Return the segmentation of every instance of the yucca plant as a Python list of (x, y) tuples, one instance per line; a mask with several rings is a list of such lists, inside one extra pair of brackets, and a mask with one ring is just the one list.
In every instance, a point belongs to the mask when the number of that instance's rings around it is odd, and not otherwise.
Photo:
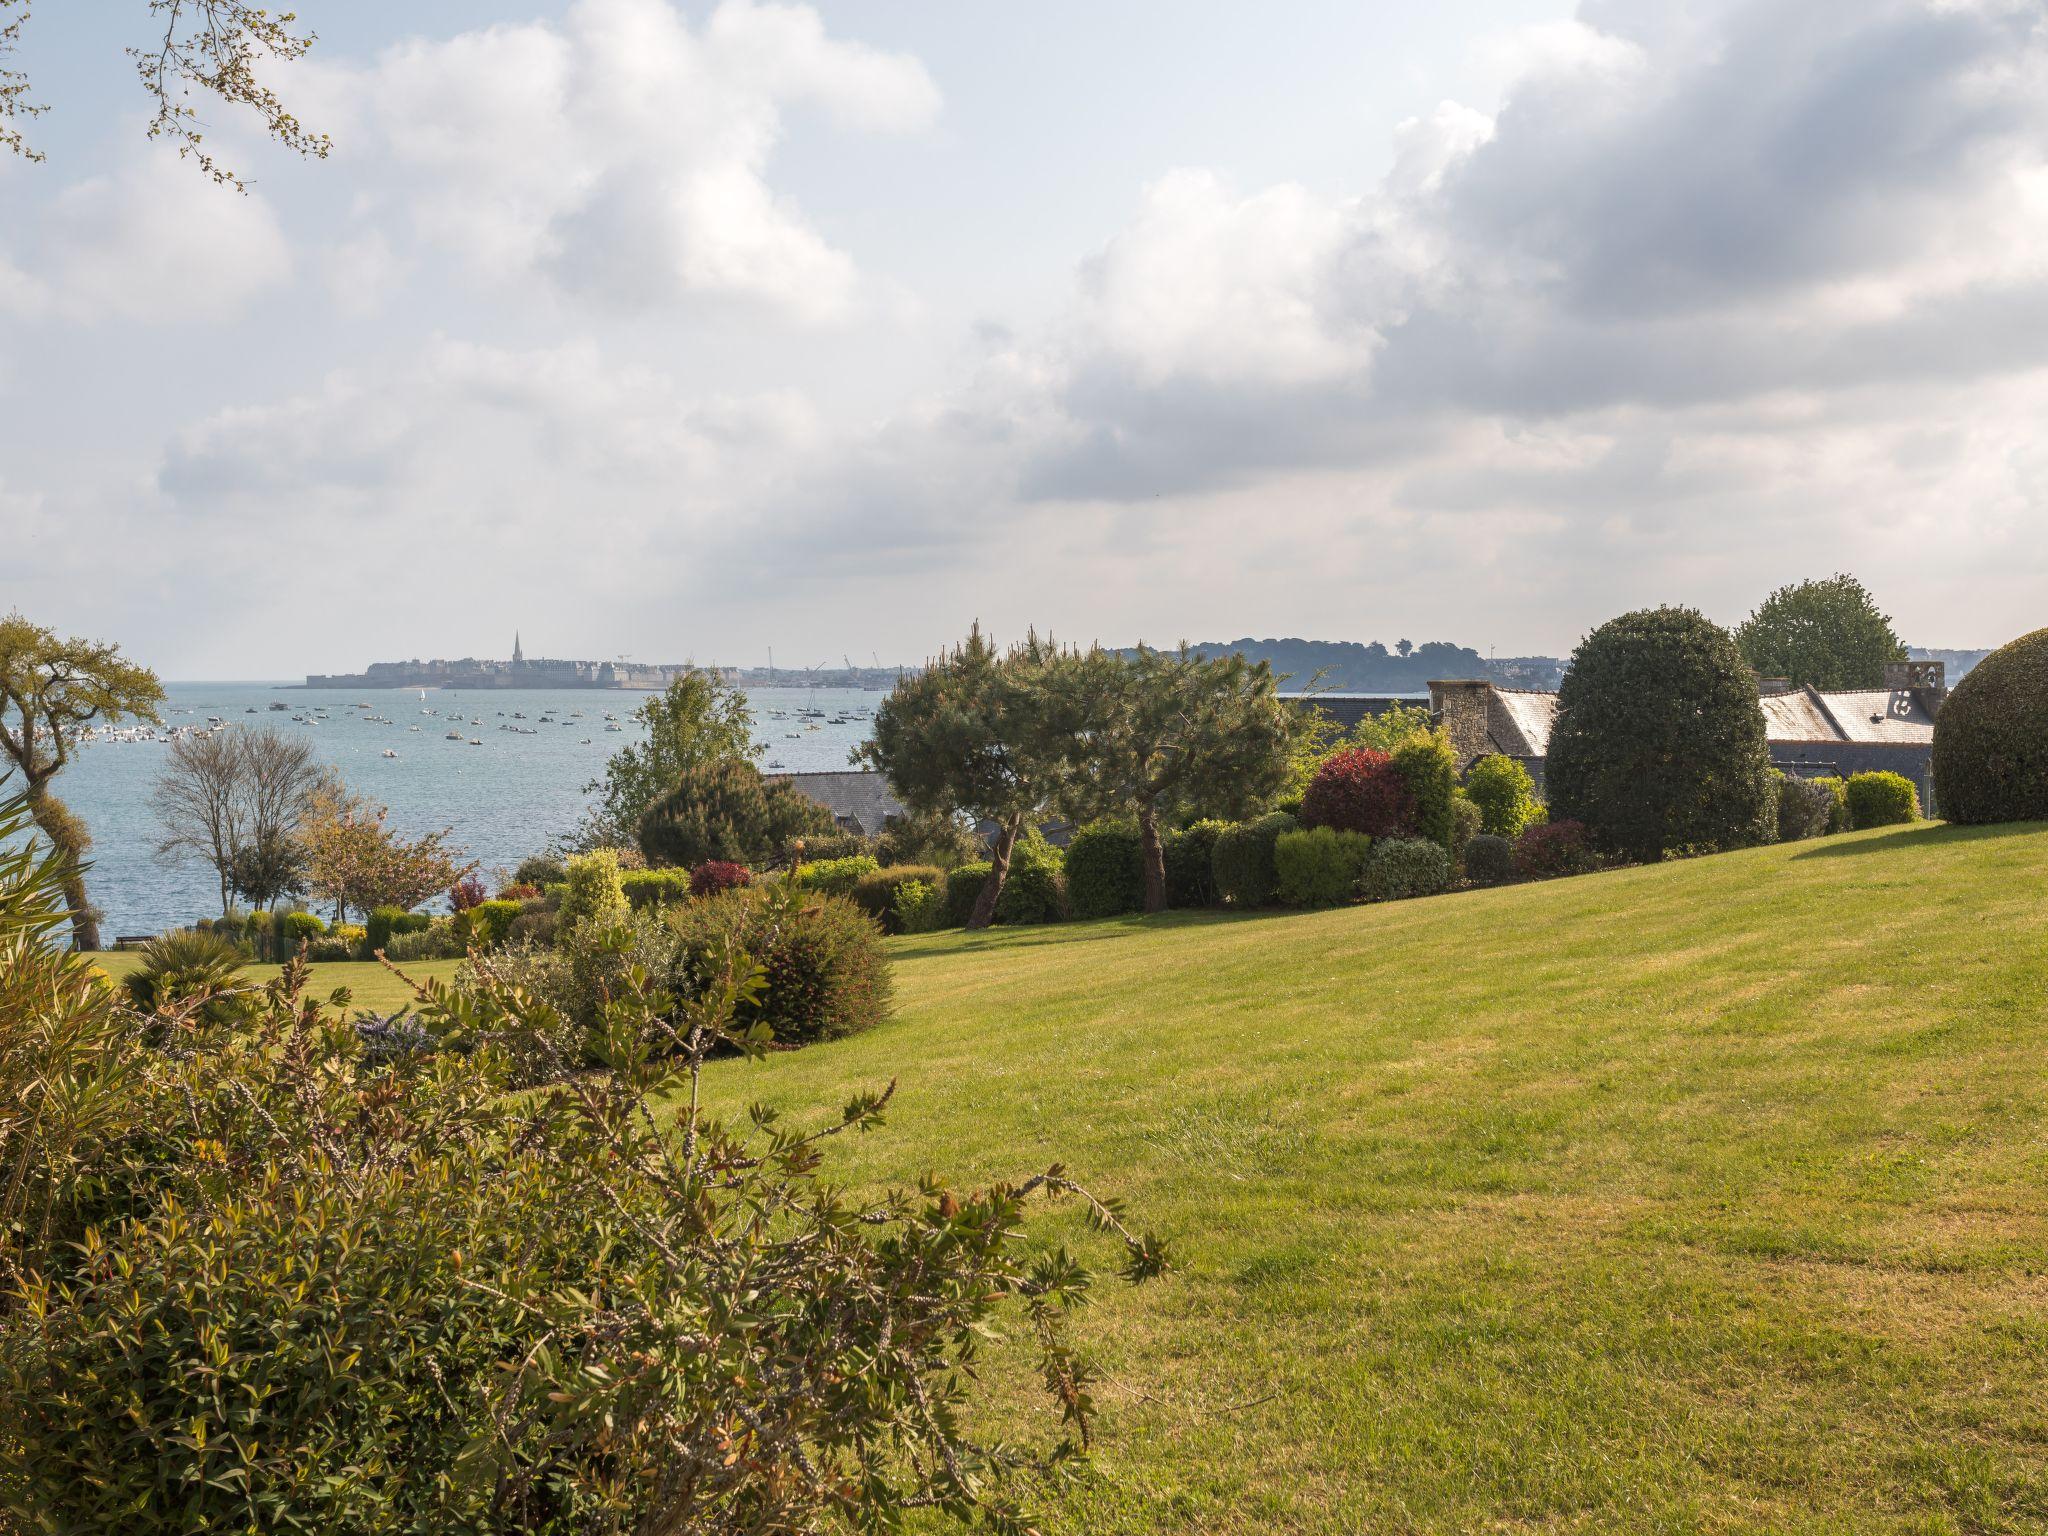
[(253, 1005), (254, 988), (245, 984), (240, 973), (252, 956), (244, 947), (218, 932), (179, 930), (156, 937), (143, 946), (141, 964), (124, 980), (130, 999), (137, 1009), (148, 1014), (172, 1012), (208, 1024), (226, 1023), (248, 1012)]

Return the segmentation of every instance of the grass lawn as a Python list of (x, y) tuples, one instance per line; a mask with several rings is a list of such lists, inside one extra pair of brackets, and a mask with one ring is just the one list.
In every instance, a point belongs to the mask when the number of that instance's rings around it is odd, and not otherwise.
[[(312, 966), (312, 990), (323, 995), (337, 987), (348, 987), (352, 995), (352, 1007), (388, 1013), (413, 1001), (403, 982), (375, 962), (320, 962)], [(436, 977), (449, 981), (463, 963), (460, 959), (407, 962), (403, 969), (420, 982)], [(140, 955), (132, 951), (113, 951), (93, 954), (92, 961), (117, 980), (139, 965)], [(257, 982), (269, 981), (280, 967), (265, 964), (245, 967), (246, 973)]]
[[(833, 1172), (855, 1182), (907, 1180), (933, 1166), (958, 1183), (1024, 1173), (1058, 1159), (1173, 1243), (1183, 1268), (1139, 1292), (1107, 1281), (1077, 1334), (1104, 1375), (1095, 1472), (1045, 1522), (1057, 1532), (2015, 1532), (2048, 1530), (2048, 829), (1917, 827), (1493, 892), (1296, 916), (1172, 918), (894, 941), (900, 1007), (893, 1023), (856, 1039), (712, 1071), (713, 1097), (729, 1110), (758, 1097), (809, 1123), (855, 1088), (902, 1080), (888, 1127), (834, 1151)], [(1114, 1255), (1067, 1213), (1033, 1227), (1106, 1263)], [(993, 1413), (1041, 1423), (1028, 1394), (1002, 1381)]]

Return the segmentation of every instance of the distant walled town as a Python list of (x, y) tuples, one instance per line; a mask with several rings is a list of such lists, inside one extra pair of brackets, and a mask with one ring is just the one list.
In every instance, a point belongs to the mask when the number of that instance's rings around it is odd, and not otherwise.
[[(517, 634), (510, 660), (465, 658), (375, 662), (358, 674), (308, 674), (304, 687), (315, 689), (390, 689), (394, 688), (660, 690), (693, 666), (689, 663), (637, 664), (623, 659), (600, 661), (526, 657)], [(880, 689), (894, 687), (900, 669), (849, 665), (841, 669), (788, 669), (718, 666), (700, 667), (696, 670), (716, 671), (735, 683), (754, 686), (823, 686)]]

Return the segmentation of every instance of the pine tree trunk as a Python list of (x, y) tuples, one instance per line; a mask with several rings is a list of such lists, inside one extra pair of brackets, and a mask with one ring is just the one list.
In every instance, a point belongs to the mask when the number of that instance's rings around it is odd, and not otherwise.
[(992, 924), (1008, 872), (1014, 845), (1022, 829), (1023, 817), (1017, 816), (1004, 826), (992, 851), (990, 874), (984, 882), (966, 926), (970, 930), (984, 929)]
[(1162, 840), (1159, 834), (1155, 804), (1147, 800), (1139, 806), (1139, 819), (1144, 887), (1144, 912), (1149, 915), (1166, 909), (1166, 890)]

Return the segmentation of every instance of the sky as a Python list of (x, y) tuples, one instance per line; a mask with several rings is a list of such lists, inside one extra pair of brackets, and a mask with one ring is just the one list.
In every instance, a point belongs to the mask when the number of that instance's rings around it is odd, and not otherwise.
[(297, 160), (232, 108), (202, 105), (210, 146), (250, 180), (245, 195), (215, 186), (158, 140), (124, 50), (149, 38), (146, 0), (37, 8), (15, 59), (50, 110), (28, 126), (43, 162), (0, 156), (0, 601), (62, 631), (106, 638), (169, 678), (286, 677), (414, 656), (527, 655), (737, 663), (915, 662), (980, 623), (1116, 644), (1261, 636), (1454, 641), (1501, 654), (1561, 654), (1618, 611), (1681, 602), (1732, 625), (1777, 585), (1847, 569), (1917, 646), (1993, 646), (2048, 621), (2048, 8), (2038, 0), (1432, 0), (1426, 4), (883, 0), (805, 5), (657, 0), (302, 0), (317, 47), (268, 78), (333, 155)]

